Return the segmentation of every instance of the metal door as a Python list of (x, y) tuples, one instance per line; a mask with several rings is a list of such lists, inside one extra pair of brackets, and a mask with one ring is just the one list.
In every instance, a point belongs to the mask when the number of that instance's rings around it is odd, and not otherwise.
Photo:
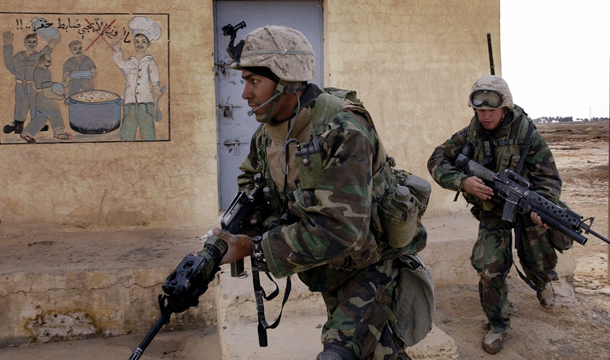
[(221, 209), (225, 209), (233, 198), (237, 191), (236, 177), (240, 174), (239, 167), (249, 152), (249, 143), (252, 135), (259, 124), (253, 116), (249, 117), (247, 113), (249, 109), (245, 100), (241, 98), (243, 83), (240, 72), (230, 68), (231, 60), (226, 50), (230, 38), (223, 35), (221, 28), (228, 24), (236, 25), (242, 21), (246, 22), (246, 28), (240, 29), (237, 33), (235, 45), (252, 30), (267, 25), (281, 25), (290, 27), (301, 31), (312, 45), (315, 55), (317, 77), (312, 82), (321, 87), (323, 76), (323, 22), (322, 1), (215, 1), (215, 73), (218, 140), (217, 144), (219, 183), (219, 201)]

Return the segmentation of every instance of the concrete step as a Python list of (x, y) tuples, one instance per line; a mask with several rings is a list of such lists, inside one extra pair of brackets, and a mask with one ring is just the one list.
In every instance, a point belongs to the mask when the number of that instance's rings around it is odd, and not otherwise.
[[(289, 299), (284, 308), (278, 328), (267, 330), (268, 347), (261, 347), (259, 341), (256, 305), (250, 276), (243, 279), (231, 278), (229, 271), (221, 273), (217, 290), (219, 295), (218, 306), (218, 327), (223, 353), (226, 359), (237, 360), (268, 360), (289, 358), (293, 360), (314, 360), (322, 348), (320, 337), (322, 328), (327, 318), (323, 300), (319, 293), (313, 293), (297, 278), (292, 279), (292, 288)], [(435, 325), (429, 335), (419, 343), (407, 350), (412, 359), (442, 360), (457, 359), (457, 347), (454, 341)], [(284, 278), (277, 282), (281, 290), (276, 299), (264, 303), (266, 320), (271, 325), (280, 313), (286, 283)], [(261, 283), (267, 294), (275, 289), (274, 284), (261, 274)], [(246, 263), (246, 269), (249, 275), (252, 268)]]
[[(198, 238), (202, 230), (186, 229), (169, 231), (152, 230), (103, 233), (80, 233), (39, 235), (31, 237), (5, 238), (0, 240), (0, 310), (0, 347), (83, 338), (93, 336), (116, 336), (136, 332), (147, 332), (160, 315), (157, 297), (161, 290), (161, 284), (188, 251), (200, 249)], [(212, 292), (204, 294), (198, 307), (174, 316), (168, 328), (175, 330), (189, 330), (216, 324), (216, 311), (215, 296)]]

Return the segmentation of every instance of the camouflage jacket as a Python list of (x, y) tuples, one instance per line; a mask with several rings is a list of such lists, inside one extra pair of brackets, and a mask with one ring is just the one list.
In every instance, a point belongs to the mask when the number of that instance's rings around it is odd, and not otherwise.
[[(513, 109), (507, 112), (503, 120), (495, 130), (488, 132), (482, 128), (476, 116), (472, 118), (470, 125), (456, 133), (449, 139), (435, 149), (428, 161), (428, 170), (436, 182), (443, 188), (456, 191), (461, 191), (461, 185), (468, 176), (453, 165), (457, 157), (468, 142), (472, 144), (474, 148), (471, 157), (475, 161), (481, 164), (485, 164), (486, 151), (485, 141), (492, 145), (486, 147), (493, 155), (488, 153), (489, 163), (484, 165), (495, 172), (500, 172), (507, 168), (515, 170), (520, 159), (523, 151), (527, 128), (531, 122), (530, 118), (520, 107), (515, 105)], [(526, 156), (522, 175), (532, 183), (530, 189), (538, 193), (553, 202), (558, 203), (561, 192), (562, 183), (551, 151), (544, 139), (534, 127), (531, 139), (531, 146)], [(501, 210), (504, 201), (495, 195), (491, 200), (484, 201), (471, 194), (463, 193), (467, 201), (486, 211)]]
[[(252, 136), (250, 153), (239, 169), (244, 173), (237, 178), (240, 189), (247, 191), (253, 187), (255, 174), (262, 173), (268, 181), (273, 209), (277, 211), (283, 201), (285, 184), (290, 218), (287, 224), (275, 227), (263, 234), (262, 247), (270, 272), (276, 277), (284, 277), (296, 273), (314, 291), (327, 291), (336, 287), (355, 270), (375, 263), (395, 250), (382, 248), (376, 239), (372, 226), (375, 203), (373, 197), (373, 174), (384, 163), (386, 155), (374, 129), (367, 120), (368, 112), (358, 103), (345, 100), (338, 114), (324, 126), (323, 133), (319, 138), (320, 148), (321, 173), (312, 179), (301, 156), (295, 156), (296, 152), (305, 147), (312, 137), (313, 129), (319, 122), (314, 121), (317, 97), (323, 92), (316, 86), (309, 84), (301, 98), (301, 109), (293, 125), (288, 121), (278, 124), (262, 124)], [(287, 128), (292, 125), (286, 151), (285, 147)], [(286, 153), (289, 160), (286, 166)]]

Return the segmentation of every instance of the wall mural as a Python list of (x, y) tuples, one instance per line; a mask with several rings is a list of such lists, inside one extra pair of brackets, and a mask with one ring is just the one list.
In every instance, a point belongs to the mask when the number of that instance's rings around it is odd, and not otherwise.
[(100, 14), (68, 13), (0, 13), (0, 29), (2, 33), (4, 66), (0, 69), (0, 117), (0, 144), (40, 144), (76, 142), (170, 141), (169, 90), (169, 14)]

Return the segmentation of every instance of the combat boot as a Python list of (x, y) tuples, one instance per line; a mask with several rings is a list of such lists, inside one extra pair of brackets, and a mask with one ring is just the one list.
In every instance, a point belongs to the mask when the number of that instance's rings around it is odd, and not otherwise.
[(490, 328), (485, 335), (482, 342), (482, 346), (485, 351), (491, 354), (495, 354), (502, 350), (505, 341), (507, 336), (507, 332), (498, 333), (494, 333)]
[(542, 306), (546, 309), (551, 309), (554, 307), (555, 301), (554, 291), (552, 286), (550, 282), (545, 285), (545, 286), (541, 291), (537, 292), (537, 297), (541, 305)]
[(15, 120), (14, 122), (10, 124), (5, 126), (3, 129), (4, 133), (7, 134), (14, 132), (16, 134), (20, 134), (22, 131), (24, 122), (22, 121), (17, 121)]
[(334, 344), (325, 344), (322, 352), (318, 354), (316, 360), (358, 360), (352, 350), (342, 346)]

